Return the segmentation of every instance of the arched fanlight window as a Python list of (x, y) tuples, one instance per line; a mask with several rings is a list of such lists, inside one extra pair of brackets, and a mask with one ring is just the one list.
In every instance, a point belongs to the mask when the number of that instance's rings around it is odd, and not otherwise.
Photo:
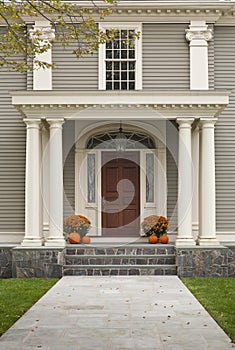
[[(125, 138), (125, 149), (155, 149), (156, 147), (154, 140), (148, 135), (142, 133), (130, 131), (123, 131), (121, 128), (122, 137)], [(120, 131), (120, 130), (96, 134), (89, 138), (86, 147), (88, 149), (117, 149), (117, 140), (119, 137)]]

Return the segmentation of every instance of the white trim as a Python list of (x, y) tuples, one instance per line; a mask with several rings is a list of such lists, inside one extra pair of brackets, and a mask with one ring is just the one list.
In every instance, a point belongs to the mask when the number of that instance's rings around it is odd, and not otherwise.
[(230, 242), (235, 244), (235, 232), (216, 232), (216, 236), (217, 240), (221, 243), (222, 242)]
[[(136, 33), (140, 32), (140, 36), (139, 39), (136, 39), (136, 61), (135, 90), (141, 90), (142, 88), (142, 24), (140, 23), (131, 23), (127, 22), (123, 23), (119, 22), (114, 22), (110, 23), (105, 23), (99, 24), (99, 30), (104, 31), (111, 28), (120, 29), (131, 29), (135, 30)], [(106, 90), (106, 79), (105, 74), (106, 76), (105, 63), (105, 44), (103, 44), (99, 46), (99, 71), (98, 75), (99, 85), (99, 90)]]
[[(151, 105), (155, 106), (160, 105), (164, 105), (164, 108), (170, 107), (175, 108), (178, 104), (181, 109), (189, 105), (190, 109), (194, 109), (192, 105), (227, 105), (229, 102), (229, 98), (230, 92), (227, 90), (206, 90), (202, 91), (184, 90), (171, 90), (157, 91), (155, 90), (127, 91), (57, 91), (15, 91), (11, 92), (12, 100), (12, 104), (18, 107), (34, 109), (37, 107), (44, 108), (48, 106), (51, 110), (54, 107), (66, 107), (68, 111), (72, 106), (78, 108), (82, 106), (90, 107), (96, 105), (107, 106), (116, 105), (120, 106), (121, 104), (128, 106), (134, 105), (138, 106), (145, 105)], [(43, 112), (47, 115), (45, 111)]]
[(25, 235), (25, 232), (0, 232), (0, 244), (20, 244), (22, 241)]

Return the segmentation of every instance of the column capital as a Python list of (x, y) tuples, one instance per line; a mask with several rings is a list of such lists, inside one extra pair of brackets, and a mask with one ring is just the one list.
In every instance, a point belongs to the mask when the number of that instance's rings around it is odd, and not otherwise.
[(177, 118), (176, 120), (180, 128), (187, 128), (191, 127), (191, 126), (193, 123), (195, 119), (196, 118)]
[(191, 42), (191, 41), (198, 40), (210, 41), (212, 38), (212, 33), (211, 29), (203, 30), (192, 31), (191, 29), (187, 29), (186, 32), (186, 39)]
[(50, 43), (51, 42), (55, 39), (55, 30), (51, 28), (51, 25), (49, 21), (35, 21), (35, 24), (32, 29), (29, 30), (29, 33), (31, 40), (36, 40), (45, 41)]
[(41, 119), (28, 119), (26, 118), (24, 119), (23, 120), (27, 127), (27, 129), (31, 128), (38, 129), (40, 128), (42, 120), (41, 122)]
[(197, 41), (204, 41), (206, 42), (211, 40), (212, 38), (212, 30), (207, 28), (209, 27), (208, 26), (205, 21), (191, 21), (191, 25), (190, 23), (189, 27), (190, 28), (185, 30), (186, 34), (186, 39), (191, 42), (196, 40)]
[(203, 127), (206, 128), (204, 127), (214, 128), (214, 126), (216, 123), (218, 119), (219, 118), (200, 118), (199, 126), (202, 127)]
[(50, 127), (50, 129), (53, 128), (61, 128), (65, 121), (64, 118), (59, 118), (55, 119), (53, 118), (49, 118), (45, 120), (48, 122), (48, 123)]

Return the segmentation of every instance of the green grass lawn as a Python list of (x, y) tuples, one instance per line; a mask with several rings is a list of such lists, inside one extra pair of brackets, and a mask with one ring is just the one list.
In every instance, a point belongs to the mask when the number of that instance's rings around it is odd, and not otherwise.
[(41, 278), (33, 279), (4, 279), (0, 280), (0, 335), (3, 333), (18, 319), (46, 292), (59, 280), (57, 279)]
[(215, 278), (199, 277), (197, 278), (182, 278), (182, 280), (185, 284), (199, 301), (216, 321), (220, 326), (228, 335), (235, 343), (235, 278)]

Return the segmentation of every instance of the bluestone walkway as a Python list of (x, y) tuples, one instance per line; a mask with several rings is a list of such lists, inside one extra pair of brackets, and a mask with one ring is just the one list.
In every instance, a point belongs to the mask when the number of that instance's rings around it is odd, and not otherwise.
[(160, 349), (175, 350), (202, 350), (206, 349), (217, 350), (226, 350), (234, 347), (227, 336), (182, 283), (178, 277), (174, 276), (165, 277), (159, 276), (122, 276), (113, 277), (64, 277), (0, 338), (0, 350), (83, 350), (104, 350), (108, 349), (115, 350), (129, 349), (140, 350)]

